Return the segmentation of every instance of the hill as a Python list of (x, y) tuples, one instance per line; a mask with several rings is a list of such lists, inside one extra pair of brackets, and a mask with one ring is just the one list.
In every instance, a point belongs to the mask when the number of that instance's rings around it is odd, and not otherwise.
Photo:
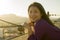
[[(15, 15), (16, 14), (7, 14), (5, 15), (1, 15), (0, 18), (1, 19), (12, 23), (20, 25), (21, 24), (28, 21), (28, 18)], [(1, 21), (1, 20), (0, 19), (0, 21)]]

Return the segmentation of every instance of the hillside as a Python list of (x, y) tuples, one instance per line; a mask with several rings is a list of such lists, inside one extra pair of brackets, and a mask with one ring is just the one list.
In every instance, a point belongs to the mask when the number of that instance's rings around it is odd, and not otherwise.
[(12, 23), (20, 25), (21, 24), (28, 21), (28, 18), (19, 16), (17, 16), (14, 14), (8, 14), (4, 15), (1, 15), (0, 18), (1, 19)]

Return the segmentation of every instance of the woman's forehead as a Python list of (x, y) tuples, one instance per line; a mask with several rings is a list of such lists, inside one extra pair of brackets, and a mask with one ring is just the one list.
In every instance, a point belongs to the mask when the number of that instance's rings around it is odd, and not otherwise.
[(29, 10), (34, 10), (32, 9), (37, 10), (39, 9), (35, 6), (31, 6)]

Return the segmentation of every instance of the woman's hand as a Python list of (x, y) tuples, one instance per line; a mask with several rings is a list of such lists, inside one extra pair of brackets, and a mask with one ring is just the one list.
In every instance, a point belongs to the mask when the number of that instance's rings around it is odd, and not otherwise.
[(31, 27), (32, 25), (32, 23), (24, 23), (24, 25), (22, 25), (28, 29), (28, 33), (30, 36), (33, 32)]

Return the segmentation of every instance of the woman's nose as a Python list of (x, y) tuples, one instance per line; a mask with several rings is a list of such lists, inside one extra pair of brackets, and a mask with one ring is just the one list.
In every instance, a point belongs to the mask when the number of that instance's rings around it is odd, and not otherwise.
[(31, 16), (35, 16), (35, 13), (31, 13)]

